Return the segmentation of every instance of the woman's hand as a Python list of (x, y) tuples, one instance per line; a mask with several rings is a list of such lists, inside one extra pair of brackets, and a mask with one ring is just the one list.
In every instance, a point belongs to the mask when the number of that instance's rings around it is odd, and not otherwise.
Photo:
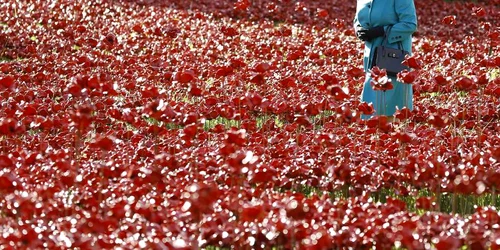
[(365, 41), (369, 41), (373, 39), (384, 35), (385, 33), (384, 27), (382, 26), (378, 26), (368, 29), (364, 28), (360, 26), (357, 26), (356, 29), (356, 35), (360, 40)]

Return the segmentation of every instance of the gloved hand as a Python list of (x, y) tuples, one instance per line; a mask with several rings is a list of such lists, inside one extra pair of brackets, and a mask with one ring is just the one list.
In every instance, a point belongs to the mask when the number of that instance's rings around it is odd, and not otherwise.
[(385, 33), (384, 27), (382, 26), (378, 26), (368, 29), (359, 26), (357, 27), (356, 28), (356, 35), (360, 40), (365, 41), (369, 41), (373, 39), (384, 35)]

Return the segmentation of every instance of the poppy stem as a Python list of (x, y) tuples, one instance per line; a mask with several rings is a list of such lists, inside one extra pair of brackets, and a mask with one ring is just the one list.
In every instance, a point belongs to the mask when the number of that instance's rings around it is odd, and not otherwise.
[(466, 211), (467, 207), (467, 202), (466, 198), (462, 195), (461, 194), (461, 199), (462, 203), (461, 201), (462, 206), (460, 207), (462, 207), (461, 212), (464, 213)]
[(328, 107), (327, 103), (329, 103), (325, 101), (324, 107), (323, 110), (323, 114), (321, 116), (321, 126), (324, 126), (326, 117), (325, 110), (326, 112)]
[(477, 111), (477, 115), (476, 128), (477, 138), (476, 142), (478, 147), (480, 147), (481, 141), (481, 137), (482, 133), (481, 126), (480, 121), (481, 123), (481, 108), (482, 106), (481, 101), (483, 98), (483, 90), (482, 86), (479, 86), (479, 94), (480, 98), (478, 98)]
[(455, 192), (453, 192), (452, 197), (452, 213), (454, 214), (456, 213), (457, 203), (457, 193)]
[(494, 206), (495, 208), (496, 204), (496, 187), (497, 186), (493, 185), (492, 190), (491, 196), (492, 196), (491, 202), (491, 206)]
[[(438, 176), (437, 181), (437, 185), (435, 197), (436, 197), (436, 211), (438, 211), (438, 213), (441, 209), (441, 190), (440, 179)], [(438, 175), (439, 173), (439, 166), (438, 164), (437, 169)]]
[(376, 192), (372, 192), (372, 196), (375, 202), (378, 202), (379, 201), (379, 197), (380, 191), (374, 191)]
[(158, 155), (159, 154), (158, 145), (158, 131), (155, 129), (153, 137), (155, 143), (154, 144), (154, 149), (155, 155)]
[[(242, 121), (242, 115), (241, 102), (238, 102), (238, 106), (239, 118), (237, 121), (237, 128), (240, 129)], [(264, 117), (265, 118), (265, 115), (264, 113)], [(264, 119), (264, 121), (266, 120)]]
[(349, 197), (349, 185), (350, 184), (346, 183), (342, 186), (342, 195), (344, 199), (345, 197), (345, 199)]

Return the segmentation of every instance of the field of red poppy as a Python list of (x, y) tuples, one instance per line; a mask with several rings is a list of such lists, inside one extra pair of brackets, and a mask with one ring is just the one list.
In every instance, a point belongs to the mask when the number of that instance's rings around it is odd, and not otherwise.
[(352, 24), (356, 1), (330, 0), (192, 0), (89, 0), (8, 0), (0, 4), (0, 249), (248, 249), (462, 249), (500, 249), (500, 202), (497, 194), (500, 184), (500, 13), (498, 0), (468, 2), (431, 0), (416, 0), (419, 28), (414, 37), (414, 55), (406, 60), (412, 71), (399, 76), (415, 90), (413, 111), (403, 108), (397, 112), (398, 122), (388, 123), (384, 116), (362, 121), (359, 115), (373, 112), (372, 106), (359, 100), (364, 74), (362, 70), (362, 43), (353, 35)]

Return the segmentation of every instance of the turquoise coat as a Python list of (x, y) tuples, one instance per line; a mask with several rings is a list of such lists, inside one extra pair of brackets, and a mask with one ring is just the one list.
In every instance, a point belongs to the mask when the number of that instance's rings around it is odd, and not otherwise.
[[(388, 47), (397, 48), (400, 41), (405, 50), (412, 53), (412, 34), (417, 30), (417, 19), (415, 7), (413, 0), (357, 0), (357, 8), (354, 20), (354, 27), (360, 25), (366, 28), (381, 26), (386, 30), (389, 25), (394, 25), (388, 37)], [(383, 37), (379, 37), (365, 43), (363, 63), (366, 78), (362, 94), (362, 101), (373, 104), (377, 114), (387, 115), (389, 116), (393, 115), (397, 108), (401, 109), (405, 107), (413, 110), (413, 95), (412, 86), (397, 81), (396, 77), (390, 77), (394, 86), (394, 90), (382, 91), (374, 91), (370, 84), (371, 79), (368, 72), (371, 68), (371, 59), (373, 56), (374, 49), (382, 43)], [(361, 118), (368, 119), (368, 115)]]

